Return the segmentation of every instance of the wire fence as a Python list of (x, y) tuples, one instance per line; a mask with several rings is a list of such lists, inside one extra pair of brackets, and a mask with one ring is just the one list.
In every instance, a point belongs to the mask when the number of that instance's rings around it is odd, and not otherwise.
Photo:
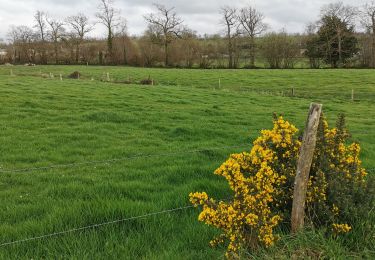
[[(15, 240), (9, 242), (1, 243), (0, 247), (5, 247), (33, 241), (45, 239), (53, 237), (62, 236), (67, 234), (72, 233), (88, 230), (96, 229), (105, 226), (112, 225), (139, 219), (143, 219), (148, 218), (154, 216), (181, 211), (189, 209), (194, 208), (194, 206), (182, 206), (180, 207), (158, 211), (136, 216), (119, 219), (95, 224), (70, 229), (31, 237), (23, 239)], [(134, 159), (141, 158), (145, 158), (163, 156), (167, 155), (172, 156), (178, 154), (196, 153), (211, 150), (221, 150), (233, 148), (242, 148), (246, 145), (239, 145), (235, 146), (230, 146), (210, 148), (203, 148), (194, 150), (169, 153), (153, 154), (149, 154), (147, 155), (143, 154), (137, 155), (121, 158), (108, 160), (84, 162), (67, 164), (53, 165), (48, 166), (44, 167), (39, 167), (19, 169), (0, 171), (6, 173), (28, 172), (30, 171), (45, 170), (59, 168), (65, 168), (76, 167), (84, 165), (98, 164), (109, 163), (113, 163), (121, 161)], [(370, 173), (375, 173), (375, 168), (370, 168), (366, 171)], [(227, 201), (231, 199), (220, 200), (223, 201)]]
[[(193, 208), (196, 206), (184, 206), (176, 208), (159, 211), (145, 214), (131, 217), (114, 220), (85, 226), (81, 227), (74, 228), (62, 231), (36, 236), (18, 240), (14, 240), (9, 242), (1, 243), (0, 247), (5, 247), (28, 242), (45, 239), (53, 237), (62, 236), (67, 234), (72, 233), (88, 230), (96, 229), (105, 226), (112, 225), (139, 219), (143, 219), (148, 218), (154, 216), (181, 211)], [(375, 168), (366, 170), (369, 172), (375, 172)], [(231, 199), (218, 200), (221, 201), (228, 201)]]
[[(188, 209), (195, 208), (195, 206), (192, 205), (188, 206), (184, 206), (171, 209), (164, 210), (148, 213), (141, 215), (110, 221), (90, 225), (81, 227), (74, 228), (62, 231), (50, 233), (42, 235), (27, 238), (18, 240), (14, 240), (9, 242), (1, 243), (0, 247), (5, 247), (22, 243), (39, 240), (45, 239), (53, 237), (62, 236), (71, 233), (88, 230), (96, 229), (105, 226), (112, 225), (139, 219), (145, 219), (153, 216), (162, 215), (169, 213), (173, 213), (186, 210)], [(222, 201), (227, 202), (233, 199), (228, 197), (227, 199), (221, 199), (217, 201)]]
[[(326, 90), (313, 91), (310, 89), (299, 88), (291, 86), (284, 86), (273, 88), (269, 88), (262, 86), (256, 87), (249, 85), (245, 85), (241, 83), (235, 85), (221, 84), (221, 80), (217, 79), (217, 83), (214, 83), (215, 79), (213, 79), (208, 84), (195, 86), (193, 85), (189, 86), (190, 82), (179, 82), (164, 80), (159, 81), (158, 84), (163, 87), (194, 88), (228, 92), (239, 93), (250, 93), (265, 96), (276, 96), (309, 99), (313, 98), (324, 99), (328, 98), (333, 99), (345, 100), (349, 102), (357, 101), (373, 101), (375, 98), (375, 92), (371, 89), (357, 89), (352, 93), (352, 89), (348, 89), (340, 91)], [(100, 76), (97, 75), (93, 76), (81, 77), (82, 80), (100, 81), (105, 83), (124, 84), (140, 84), (142, 77), (139, 76), (136, 80), (134, 79), (130, 80), (113, 76), (107, 76), (107, 72)], [(53, 73), (25, 73), (19, 72), (16, 76), (25, 77), (27, 76), (32, 77), (38, 77), (47, 78), (60, 81), (67, 78), (67, 75), (56, 74), (56, 78)], [(16, 75), (12, 72), (10, 72), (12, 76)]]
[(22, 243), (32, 241), (44, 239), (53, 237), (60, 236), (67, 234), (86, 230), (99, 228), (100, 227), (116, 224), (138, 219), (149, 218), (149, 217), (159, 215), (181, 211), (195, 207), (193, 206), (185, 206), (183, 207), (175, 208), (146, 214), (127, 218), (110, 221), (91, 225), (80, 227), (58, 232), (51, 233), (33, 237), (30, 237), (25, 239), (15, 240), (13, 241), (0, 244), (0, 247), (4, 247)]
[(6, 174), (11, 173), (24, 173), (36, 171), (46, 171), (52, 169), (57, 169), (72, 168), (84, 166), (94, 165), (111, 164), (123, 161), (134, 160), (142, 158), (148, 158), (168, 156), (169, 157), (179, 155), (184, 155), (189, 154), (200, 153), (208, 151), (216, 151), (230, 149), (244, 148), (249, 147), (249, 144), (243, 144), (241, 145), (232, 146), (216, 147), (203, 148), (192, 150), (183, 150), (163, 153), (155, 154), (140, 154), (128, 156), (119, 158), (104, 160), (88, 161), (72, 163), (64, 164), (59, 164), (37, 167), (24, 168), (16, 169), (10, 169), (0, 170), (0, 173)]

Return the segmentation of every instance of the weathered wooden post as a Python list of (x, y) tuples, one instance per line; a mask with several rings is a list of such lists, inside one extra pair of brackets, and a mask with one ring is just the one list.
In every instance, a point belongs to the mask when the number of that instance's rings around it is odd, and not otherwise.
[(219, 78), (219, 89), (221, 89), (221, 78)]
[(352, 89), (351, 100), (354, 101), (354, 89)]
[(322, 104), (311, 104), (307, 120), (304, 134), (297, 165), (297, 169), (295, 181), (294, 186), (293, 203), (291, 221), (291, 227), (292, 233), (296, 233), (301, 230), (304, 226), (305, 210), (305, 202), (310, 171), (311, 167), (317, 139), (317, 132), (322, 111)]
[(107, 80), (109, 83), (110, 79), (110, 75), (111, 74), (107, 73)]
[(60, 76), (60, 81), (63, 81), (63, 78), (61, 73)]
[(295, 95), (295, 89), (293, 87), (291, 91), (292, 91), (292, 97), (296, 96)]

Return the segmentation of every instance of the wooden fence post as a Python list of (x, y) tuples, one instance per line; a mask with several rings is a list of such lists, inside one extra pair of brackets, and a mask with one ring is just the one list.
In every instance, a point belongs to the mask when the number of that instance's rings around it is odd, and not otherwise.
[(354, 89), (352, 89), (352, 91), (351, 100), (354, 101)]
[(297, 165), (297, 169), (295, 181), (294, 186), (293, 203), (291, 221), (291, 227), (292, 233), (296, 233), (301, 230), (304, 226), (305, 210), (305, 202), (308, 183), (313, 157), (316, 145), (317, 136), (317, 132), (319, 124), (320, 117), (322, 112), (322, 104), (311, 104), (307, 120), (304, 134)]

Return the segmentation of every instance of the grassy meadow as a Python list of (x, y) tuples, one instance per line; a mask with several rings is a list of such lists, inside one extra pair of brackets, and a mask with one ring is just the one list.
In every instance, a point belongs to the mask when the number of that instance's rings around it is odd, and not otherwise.
[[(152, 69), (117, 67), (58, 66), (14, 67), (0, 66), (0, 244), (124, 218), (170, 209), (189, 206), (188, 194), (193, 191), (205, 191), (217, 198), (228, 198), (230, 193), (225, 180), (213, 175), (213, 171), (233, 153), (249, 150), (260, 130), (272, 127), (272, 113), (282, 114), (300, 128), (304, 126), (309, 104), (314, 101), (323, 103), (325, 114), (332, 126), (339, 113), (346, 113), (348, 127), (353, 135), (352, 139), (361, 143), (363, 164), (375, 174), (375, 70), (202, 70)], [(190, 208), (177, 211), (38, 240), (28, 241), (12, 245), (0, 246), (0, 259), (203, 259), (222, 258), (226, 248), (211, 249), (207, 244), (217, 231), (197, 221), (198, 209)], [(365, 239), (360, 233), (352, 232), (346, 238), (334, 239), (325, 237), (320, 231), (308, 231), (296, 238), (284, 235), (275, 249), (254, 253), (253, 258), (312, 258), (319, 256), (324, 258), (375, 257), (375, 244), (372, 239)], [(12, 170), (78, 163), (74, 166), (16, 172)], [(136, 83), (149, 77), (155, 80), (155, 86), (142, 86)], [(78, 80), (68, 79), (68, 74), (79, 70), (83, 76)], [(112, 82), (106, 82), (108, 72)], [(354, 89), (355, 101), (350, 100)], [(51, 72), (55, 78), (48, 78)], [(294, 96), (290, 93), (294, 87)]]

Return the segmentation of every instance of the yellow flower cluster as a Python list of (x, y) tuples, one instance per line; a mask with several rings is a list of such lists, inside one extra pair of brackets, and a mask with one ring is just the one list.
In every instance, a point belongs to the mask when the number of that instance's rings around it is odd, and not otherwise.
[[(190, 193), (190, 202), (196, 206), (202, 206), (203, 209), (198, 218), (202, 222), (222, 230), (222, 234), (209, 242), (213, 246), (222, 243), (228, 243), (226, 257), (231, 258), (238, 258), (241, 249), (253, 249), (262, 245), (266, 247), (272, 246), (278, 238), (274, 233), (274, 228), (279, 225), (284, 216), (290, 215), (298, 155), (301, 144), (297, 137), (298, 130), (295, 126), (286, 121), (282, 117), (274, 118), (274, 126), (272, 130), (263, 130), (260, 137), (254, 141), (251, 151), (233, 155), (216, 170), (215, 174), (224, 177), (234, 195), (232, 199), (228, 202), (221, 201), (217, 202), (209, 197), (206, 193)], [(322, 136), (319, 140), (318, 149), (315, 154), (309, 181), (307, 195), (307, 206), (309, 210), (320, 205), (332, 205), (330, 214), (338, 216), (340, 211), (338, 207), (328, 199), (328, 194), (333, 171), (335, 175), (342, 175), (348, 180), (362, 181), (366, 175), (365, 170), (361, 168), (359, 157), (360, 147), (356, 144), (346, 146), (344, 140), (339, 137), (344, 135), (337, 129), (328, 130), (328, 123), (323, 119), (322, 124)], [(348, 232), (351, 228), (346, 224), (335, 224), (332, 229), (337, 233)], [(322, 167), (322, 157), (328, 163), (328, 167)]]
[(333, 224), (332, 226), (332, 230), (334, 234), (347, 233), (351, 231), (352, 230), (352, 226), (351, 228), (348, 224)]
[(325, 131), (326, 153), (328, 156), (331, 163), (330, 166), (330, 170), (336, 172), (340, 173), (340, 175), (348, 181), (363, 182), (367, 175), (366, 170), (360, 167), (362, 163), (359, 157), (361, 149), (358, 143), (354, 143), (349, 146), (345, 145), (344, 138), (341, 137), (336, 128), (330, 130), (326, 129)]
[[(359, 158), (361, 150), (359, 144), (355, 143), (348, 145), (346, 143), (349, 135), (344, 125), (329, 130), (328, 122), (322, 117), (321, 123), (320, 136), (318, 134), (318, 141), (314, 156), (313, 164), (310, 173), (310, 179), (308, 184), (307, 199), (307, 211), (312, 215), (317, 215), (317, 211), (320, 211), (325, 208), (332, 208), (327, 213), (332, 214), (331, 220), (339, 220), (341, 211), (339, 206), (335, 203), (340, 203), (342, 195), (346, 196), (346, 194), (340, 194), (342, 187), (353, 187), (353, 185), (359, 185), (362, 187), (365, 183), (367, 174), (365, 169), (361, 166), (362, 162)], [(336, 226), (338, 230), (343, 230), (342, 227), (347, 224)], [(316, 221), (326, 221), (320, 219)], [(347, 233), (345, 232), (336, 232), (339, 233)], [(330, 196), (330, 201), (327, 200)]]
[(274, 128), (270, 130), (262, 130), (262, 136), (255, 141), (252, 150), (248, 153), (234, 154), (214, 172), (218, 175), (223, 176), (229, 184), (230, 189), (235, 193), (232, 201), (228, 203), (222, 202), (216, 203), (208, 197), (206, 193), (190, 193), (190, 201), (195, 205), (202, 205), (203, 209), (198, 218), (199, 220), (222, 230), (224, 234), (211, 241), (211, 246), (228, 241), (227, 258), (236, 258), (241, 247), (255, 247), (261, 244), (267, 247), (272, 246), (279, 236), (274, 235), (273, 230), (282, 220), (282, 216), (273, 212), (273, 206), (276, 201), (280, 204), (283, 191), (282, 187), (286, 184), (288, 176), (295, 174), (294, 163), (292, 158), (296, 158), (301, 143), (293, 136), (299, 130), (281, 117), (274, 121)]
[(338, 216), (339, 214), (339, 209), (334, 203), (331, 210), (334, 216)]

